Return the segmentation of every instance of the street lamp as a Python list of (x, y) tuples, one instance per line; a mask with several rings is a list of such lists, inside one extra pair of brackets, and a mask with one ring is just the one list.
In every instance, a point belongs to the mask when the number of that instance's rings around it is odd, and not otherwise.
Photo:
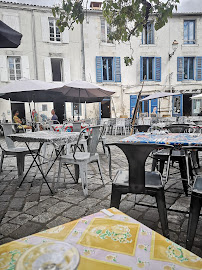
[(169, 61), (171, 58), (174, 54), (178, 47), (178, 43), (175, 39), (172, 44), (172, 46), (173, 52), (171, 53), (169, 53)]

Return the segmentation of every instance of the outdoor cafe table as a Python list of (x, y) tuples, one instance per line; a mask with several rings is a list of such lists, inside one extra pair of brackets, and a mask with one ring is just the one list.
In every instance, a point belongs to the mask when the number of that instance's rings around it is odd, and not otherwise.
[(155, 144), (172, 145), (175, 147), (179, 148), (182, 146), (202, 146), (202, 134), (198, 133), (169, 133), (159, 134), (145, 133), (141, 132), (143, 133), (137, 133), (121, 140), (120, 141), (124, 143), (142, 143)]
[[(12, 134), (7, 137), (9, 137), (14, 141), (20, 142), (24, 142), (33, 158), (33, 160), (30, 166), (24, 176), (19, 186), (21, 186), (24, 180), (34, 163), (36, 164), (43, 178), (51, 192), (53, 195), (53, 192), (48, 183), (46, 177), (58, 158), (61, 154), (64, 147), (67, 143), (75, 142), (78, 138), (79, 134), (78, 132), (73, 132), (69, 133), (65, 132), (58, 133), (53, 131), (38, 131), (36, 132), (28, 132), (24, 133)], [(45, 175), (39, 163), (40, 162), (36, 160), (41, 156), (40, 153), (41, 149), (44, 143), (52, 143), (53, 145), (58, 151), (56, 151), (56, 156), (52, 163), (50, 165)], [(31, 148), (30, 149), (29, 143), (34, 143), (36, 142), (40, 143), (37, 153), (34, 153)]]
[[(23, 253), (31, 247), (45, 243), (58, 241), (64, 243), (68, 243), (77, 248), (80, 254), (80, 262), (77, 270), (130, 270), (134, 269), (169, 270), (202, 269), (202, 259), (199, 257), (152, 230), (139, 222), (123, 213), (115, 208), (111, 208), (107, 210), (114, 215), (110, 216), (100, 211), (96, 213), (62, 225), (20, 239), (0, 246), (0, 270), (14, 269), (18, 262), (18, 260)], [(23, 269), (30, 270), (37, 260), (29, 256)], [(42, 254), (38, 259), (38, 268), (34, 269), (41, 269), (42, 259)]]

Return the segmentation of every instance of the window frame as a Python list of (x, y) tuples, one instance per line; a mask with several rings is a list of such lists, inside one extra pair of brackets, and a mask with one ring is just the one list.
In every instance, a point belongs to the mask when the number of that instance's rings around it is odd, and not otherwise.
[[(155, 44), (154, 35), (154, 22), (152, 21), (148, 21), (146, 25), (147, 26), (143, 28), (142, 35), (142, 45), (153, 45)], [(151, 43), (148, 42), (149, 38), (149, 35), (148, 26), (151, 25), (152, 39)]]
[[(48, 107), (47, 104), (42, 104), (42, 112), (48, 111)], [(44, 110), (44, 106), (46, 109), (47, 110)]]
[[(192, 19), (194, 20), (184, 20), (184, 30), (183, 34), (184, 32), (183, 40), (185, 45), (192, 45), (196, 44), (196, 20)], [(193, 37), (194, 39), (190, 41), (189, 25), (189, 23), (190, 23), (193, 22), (194, 24)], [(185, 40), (185, 23), (188, 23), (188, 27), (187, 40)]]
[[(143, 57), (142, 68), (143, 80), (146, 81), (155, 81), (154, 66), (155, 62), (154, 64), (154, 60), (155, 58), (154, 57)], [(149, 58), (153, 59), (152, 60), (152, 79), (148, 79), (149, 75), (148, 77), (149, 73)], [(144, 80), (144, 58), (146, 58), (147, 62), (146, 63), (146, 75), (147, 79)]]
[[(56, 19), (50, 17), (48, 18), (49, 28), (49, 42), (53, 42), (60, 43), (62, 42), (62, 33), (59, 31), (60, 34), (59, 36), (60, 40), (57, 40), (57, 31), (56, 29), (58, 28), (58, 31), (59, 29), (58, 26), (56, 24)], [(50, 21), (53, 21), (53, 27), (54, 40), (51, 40), (51, 34), (50, 29), (52, 26), (50, 26)]]
[[(22, 61), (20, 56), (7, 56), (8, 71), (9, 75), (9, 81), (13, 81), (20, 80), (22, 77), (22, 65), (21, 61)], [(16, 78), (12, 79), (11, 80), (11, 76), (10, 69), (11, 71), (9, 63), (9, 59), (13, 59), (15, 61), (13, 62), (14, 68), (14, 75), (12, 75)], [(16, 70), (19, 70), (17, 69), (16, 68), (16, 58), (19, 58), (20, 70), (19, 68), (20, 72), (20, 76), (21, 77), (17, 78), (17, 74)]]
[[(195, 75), (194, 71), (195, 65), (194, 66), (195, 62), (195, 57), (188, 57), (184, 57), (184, 77), (183, 75), (184, 79), (183, 78), (184, 81), (195, 80)], [(191, 80), (189, 77), (190, 61), (190, 59), (193, 59), (193, 77)], [(187, 80), (185, 77), (185, 58), (188, 60), (187, 63)]]
[[(113, 82), (114, 80), (114, 57), (102, 57), (102, 70), (103, 78), (103, 82)], [(107, 80), (104, 79), (103, 68), (103, 60), (106, 59), (107, 61), (107, 70), (106, 68), (107, 72)], [(108, 64), (108, 60), (111, 59), (112, 61), (112, 80), (109, 80), (109, 75)]]
[[(100, 26), (101, 36), (101, 42), (104, 43), (113, 44), (113, 41), (109, 40), (108, 34), (111, 32), (111, 28), (105, 19), (101, 17), (100, 20), (100, 24), (101, 28)], [(104, 33), (102, 33), (102, 26), (104, 26)], [(109, 28), (109, 32), (108, 30)]]

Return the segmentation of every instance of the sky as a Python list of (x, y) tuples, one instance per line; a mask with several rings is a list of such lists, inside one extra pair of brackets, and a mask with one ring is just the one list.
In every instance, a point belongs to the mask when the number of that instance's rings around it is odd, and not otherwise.
[[(178, 12), (202, 12), (202, 0), (180, 0), (180, 3), (178, 7)], [(0, 0), (3, 1), (10, 2), (23, 3), (27, 4), (40, 5), (51, 6), (56, 4), (60, 2), (62, 0)], [(91, 0), (88, 0), (89, 4), (91, 1)], [(92, 0), (94, 1), (99, 1), (97, 0)], [(167, 0), (162, 0), (165, 1)], [(87, 0), (83, 0), (85, 1)]]

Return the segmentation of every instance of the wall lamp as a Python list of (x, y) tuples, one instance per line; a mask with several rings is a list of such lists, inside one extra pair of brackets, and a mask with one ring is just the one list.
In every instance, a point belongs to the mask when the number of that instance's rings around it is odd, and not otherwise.
[(172, 44), (172, 46), (173, 52), (171, 53), (169, 53), (169, 61), (171, 58), (174, 54), (178, 47), (178, 43), (175, 39)]

